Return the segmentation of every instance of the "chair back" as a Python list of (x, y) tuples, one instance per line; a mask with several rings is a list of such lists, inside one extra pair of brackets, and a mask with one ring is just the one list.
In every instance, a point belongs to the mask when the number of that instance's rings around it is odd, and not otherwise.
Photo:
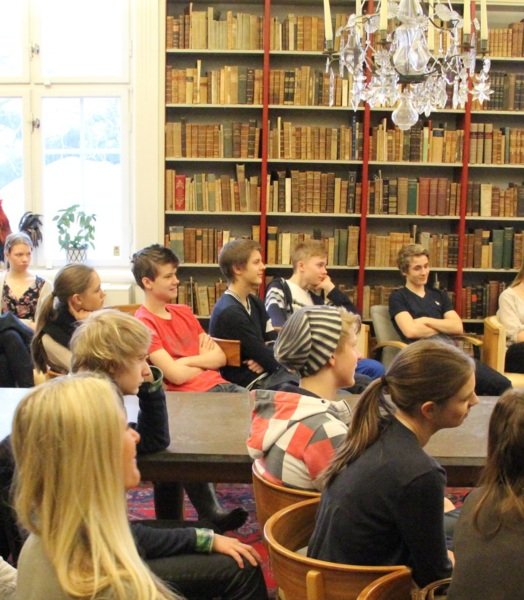
[(315, 491), (301, 490), (278, 485), (265, 479), (258, 473), (255, 460), (252, 469), (252, 475), (253, 491), (255, 500), (257, 520), (262, 531), (268, 518), (283, 508), (304, 500), (319, 497), (320, 493)]
[(413, 585), (411, 577), (411, 570), (407, 567), (381, 577), (368, 585), (362, 591), (358, 596), (358, 600), (411, 600), (412, 595), (411, 592)]
[[(389, 313), (389, 307), (386, 305), (375, 305), (370, 308), (370, 314), (372, 319), (373, 327), (376, 339), (379, 345), (388, 342), (401, 342), (400, 337), (394, 326)], [(386, 368), (390, 365), (392, 361), (399, 351), (399, 348), (386, 346), (382, 348), (381, 361)]]
[(442, 600), (447, 598), (447, 593), (449, 585), (451, 582), (451, 578), (440, 579), (429, 584), (419, 591), (417, 596), (417, 600)]
[(226, 357), (226, 366), (233, 366), (237, 367), (241, 366), (241, 345), (240, 340), (236, 339), (227, 339), (217, 338), (213, 337), (212, 339), (218, 344), (223, 351)]
[(316, 513), (320, 502), (320, 497), (297, 503), (281, 510), (269, 518), (265, 525), (264, 535), (268, 545), (272, 571), (278, 586), (283, 592), (286, 600), (356, 600), (360, 592), (373, 581), (388, 573), (400, 570), (405, 570), (405, 566), (363, 566), (334, 563), (310, 558), (296, 551), (307, 546), (314, 527)]
[(141, 304), (124, 304), (120, 305), (114, 305), (106, 308), (110, 308), (124, 312), (130, 314), (133, 316), (135, 315), (136, 311), (140, 308)]
[(484, 319), (484, 328), (482, 352), (482, 356), (483, 362), (500, 373), (504, 373), (504, 367), (506, 348), (506, 335), (505, 328), (496, 316), (489, 316)]
[(362, 323), (360, 331), (358, 336), (357, 341), (356, 347), (360, 355), (365, 358), (369, 357), (369, 341), (370, 327), (367, 323)]

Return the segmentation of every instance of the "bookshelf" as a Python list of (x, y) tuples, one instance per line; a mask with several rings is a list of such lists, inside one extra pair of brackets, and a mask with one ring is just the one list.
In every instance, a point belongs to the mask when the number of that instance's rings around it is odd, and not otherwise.
[[(411, 239), (422, 240), (431, 252), (433, 274), (453, 294), (458, 312), (472, 324), (491, 311), (504, 284), (509, 283), (523, 259), (520, 218), (524, 216), (524, 185), (520, 175), (524, 160), (524, 24), (519, 24), (524, 14), (517, 1), (493, 1), (488, 4), (492, 61), (492, 101), (483, 109), (470, 100), (464, 110), (445, 109), (432, 114), (406, 133), (392, 126), (389, 109), (348, 108), (348, 82), (337, 78), (333, 106), (329, 107), (329, 78), (324, 72), (322, 2), (310, 0), (243, 0), (233, 3), (209, 1), (188, 3), (166, 0), (165, 105), (165, 238), (183, 258), (182, 277), (194, 278), (204, 307), (202, 288), (221, 290), (215, 255), (223, 242), (236, 235), (259, 238), (264, 250), (268, 276), (289, 274), (289, 250), (303, 235), (323, 238), (335, 282), (352, 291), (366, 318), (370, 303), (387, 301), (388, 293), (400, 284), (394, 258), (399, 247)], [(347, 0), (331, 2), (335, 28), (346, 20), (350, 10)], [(208, 303), (212, 308), (213, 294), (210, 290)]]

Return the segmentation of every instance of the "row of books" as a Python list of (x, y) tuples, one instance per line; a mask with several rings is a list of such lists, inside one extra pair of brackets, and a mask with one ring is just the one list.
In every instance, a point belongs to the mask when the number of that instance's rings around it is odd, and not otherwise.
[(506, 283), (502, 281), (491, 280), (475, 286), (467, 286), (461, 289), (462, 307), (458, 315), (463, 319), (482, 319), (488, 316), (496, 314), (498, 307), (498, 300), (501, 293), (506, 287)]
[(294, 125), (288, 121), (283, 121), (281, 117), (277, 117), (276, 121), (270, 126), (268, 155), (270, 159), (328, 160), (362, 160), (363, 150), (363, 126), (354, 114), (350, 125), (335, 127), (312, 126), (306, 125)]
[(383, 118), (381, 122), (372, 128), (370, 139), (370, 160), (381, 161), (401, 161), (437, 163), (456, 163), (462, 161), (463, 138), (464, 134), (463, 130), (446, 129), (443, 125), (434, 128), (430, 120), (425, 124), (417, 123), (409, 131), (403, 131), (395, 127), (388, 126), (388, 118)]
[(242, 212), (260, 212), (260, 184), (258, 175), (246, 177), (244, 164), (236, 164), (236, 179), (226, 174), (217, 175), (213, 173), (201, 173), (190, 176), (176, 173), (175, 169), (167, 168), (165, 174), (165, 207), (167, 211)]
[(409, 177), (385, 178), (379, 173), (368, 185), (368, 205), (370, 214), (389, 214), (431, 216), (455, 216), (459, 214), (460, 196), (460, 184), (452, 181), (445, 177), (423, 177), (415, 178)]
[[(356, 181), (357, 171), (349, 171), (347, 179), (337, 176), (332, 172), (287, 170), (273, 172), (268, 176), (267, 197), (267, 212), (310, 213), (359, 214), (361, 209), (361, 183)], [(167, 211), (244, 212), (260, 212), (260, 181), (257, 175), (246, 177), (244, 164), (236, 164), (236, 180), (227, 174), (201, 173), (190, 176), (178, 173), (169, 167), (165, 174), (165, 207)], [(370, 215), (390, 214), (428, 216), (459, 216), (460, 184), (444, 177), (402, 177), (384, 178), (380, 172), (368, 185), (368, 209)], [(493, 184), (469, 181), (467, 185), (466, 216), (524, 217), (524, 185), (511, 183), (505, 189)]]
[(227, 288), (227, 283), (221, 279), (208, 285), (199, 283), (191, 276), (188, 280), (179, 282), (178, 288), (177, 303), (188, 305), (196, 316), (206, 317), (210, 316), (216, 302), (220, 298)]
[[(461, 184), (444, 177), (427, 177), (411, 178), (407, 177), (385, 178), (380, 174), (369, 182), (368, 193), (369, 214), (388, 214), (430, 216), (459, 216)], [(524, 217), (524, 185), (509, 183), (506, 189), (494, 184), (467, 181), (466, 216), (520, 217)]]
[(317, 106), (350, 106), (350, 92), (353, 84), (351, 76), (342, 78), (336, 73), (335, 78), (335, 87), (332, 97), (330, 91), (330, 75), (323, 70), (313, 68), (309, 64), (289, 69), (271, 69), (269, 84), (269, 104), (274, 105)]
[(524, 22), (511, 23), (507, 28), (495, 28), (489, 27), (488, 36), (489, 51), (490, 55), (497, 57), (524, 57)]
[[(216, 7), (210, 6), (205, 10), (194, 10), (193, 3), (189, 2), (182, 15), (167, 15), (166, 46), (170, 48), (205, 49), (262, 49), (263, 17), (256, 15), (228, 10), (221, 14)], [(322, 16), (288, 14), (282, 21), (274, 16), (270, 22), (270, 46), (272, 50), (322, 51), (324, 46), (324, 20)], [(494, 56), (520, 57), (524, 55), (524, 28), (522, 23), (513, 23), (505, 28), (489, 28), (489, 42), (490, 54)], [(445, 51), (449, 43), (449, 36), (444, 31), (433, 28), (435, 48), (439, 43)], [(334, 20), (335, 29), (346, 24), (347, 14), (336, 14)]]
[(380, 234), (368, 233), (366, 237), (366, 246), (365, 267), (392, 267), (396, 266), (398, 254), (401, 248), (407, 244), (412, 243), (412, 236), (408, 233), (392, 232), (388, 234)]
[(189, 2), (182, 15), (167, 15), (166, 20), (166, 48), (171, 49), (258, 50), (263, 49), (263, 18), (256, 15), (228, 10), (222, 13), (212, 6), (207, 7), (207, 10), (193, 10), (193, 2)]
[(270, 23), (270, 48), (274, 51), (315, 51), (322, 52), (324, 48), (324, 20), (323, 16), (301, 15), (288, 14), (282, 21), (277, 17), (272, 17)]
[(167, 159), (184, 157), (207, 158), (260, 158), (260, 140), (261, 132), (255, 118), (242, 122), (228, 122), (213, 124), (188, 123), (183, 116), (178, 122), (166, 121), (165, 146)]
[(524, 75), (515, 73), (501, 72), (492, 71), (490, 74), (490, 82), (492, 93), (489, 99), (481, 104), (477, 101), (473, 101), (472, 110), (512, 110), (521, 111), (524, 107)]
[[(181, 225), (170, 225), (165, 241), (166, 246), (170, 247), (177, 256), (181, 262), (196, 264), (213, 264), (217, 263), (219, 253), (223, 246), (229, 241), (242, 236), (232, 234), (230, 230), (226, 230), (203, 227), (185, 227)], [(251, 239), (260, 241), (260, 229), (259, 225), (251, 225)]]
[(524, 129), (512, 127), (497, 128), (491, 123), (478, 123), (472, 122), (470, 134), (470, 164), (519, 164), (524, 163)]
[(329, 265), (358, 266), (359, 226), (349, 226), (345, 228), (335, 228), (332, 236), (321, 235), (318, 231), (310, 235), (299, 232), (279, 231), (278, 226), (267, 226), (267, 264), (291, 265), (291, 251), (300, 242), (311, 237), (322, 240), (326, 249)]
[(166, 64), (166, 104), (215, 104), (219, 105), (240, 104), (262, 104), (262, 84), (263, 70), (244, 66), (232, 65), (226, 65), (216, 70), (209, 70), (202, 72), (202, 61), (198, 59), (195, 67), (185, 68), (177, 68), (170, 64)]
[(473, 216), (514, 217), (524, 217), (524, 184), (509, 183), (507, 188), (503, 189), (497, 185), (490, 183), (482, 183), (474, 181), (468, 181), (467, 185), (466, 208), (466, 216)]
[(309, 171), (288, 170), (275, 171), (268, 175), (267, 196), (267, 212), (296, 213), (324, 213), (359, 214), (361, 206), (361, 184), (356, 182), (357, 176), (356, 171), (349, 171), (347, 179), (336, 176), (333, 172)]
[(522, 263), (522, 254), (523, 232), (516, 232), (513, 226), (488, 230), (478, 228), (465, 234), (464, 251), (464, 261), (463, 266), (467, 268), (496, 269), (519, 269)]

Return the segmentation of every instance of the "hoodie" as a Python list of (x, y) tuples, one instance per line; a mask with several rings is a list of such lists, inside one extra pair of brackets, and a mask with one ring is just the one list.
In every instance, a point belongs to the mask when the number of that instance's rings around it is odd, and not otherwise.
[(255, 461), (255, 465), (261, 476), (274, 483), (300, 489), (313, 490), (320, 489), (318, 478), (333, 457), (336, 447), (346, 438), (351, 412), (349, 406), (344, 400), (334, 402), (317, 397), (293, 392), (257, 390), (253, 393), (255, 401), (250, 432), (247, 444), (249, 454)]

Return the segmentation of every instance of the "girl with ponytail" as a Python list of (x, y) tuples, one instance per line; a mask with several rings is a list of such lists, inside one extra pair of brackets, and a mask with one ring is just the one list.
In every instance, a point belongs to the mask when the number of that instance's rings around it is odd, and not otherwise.
[(444, 505), (445, 472), (437, 462), (423, 451), (423, 447), (434, 433), (443, 428), (460, 426), (472, 406), (476, 404), (474, 366), (472, 359), (456, 348), (438, 341), (422, 340), (409, 345), (397, 356), (386, 375), (370, 384), (363, 394), (355, 410), (346, 441), (339, 446), (333, 461), (324, 474), (324, 489), (314, 532), (308, 548), (308, 555), (324, 560), (348, 564), (375, 565), (406, 564), (412, 568), (414, 581), (420, 586), (450, 575), (451, 565), (446, 548), (443, 517)]

